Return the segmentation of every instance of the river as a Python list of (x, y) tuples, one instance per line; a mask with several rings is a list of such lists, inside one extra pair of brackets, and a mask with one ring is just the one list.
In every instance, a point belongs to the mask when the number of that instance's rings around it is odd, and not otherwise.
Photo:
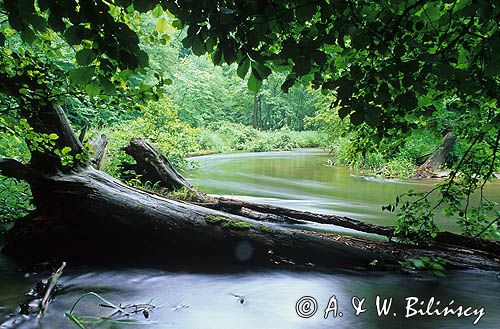
[[(36, 281), (49, 274), (42, 271), (22, 269), (4, 257), (0, 256), (0, 321), (0, 328), (78, 328), (64, 316), (80, 295), (92, 291), (117, 304), (144, 303), (151, 301), (156, 306), (146, 323), (129, 325), (106, 322), (88, 323), (87, 328), (162, 328), (205, 329), (236, 328), (240, 329), (349, 328), (364, 329), (389, 328), (500, 328), (500, 283), (496, 273), (480, 271), (451, 271), (444, 280), (423, 274), (417, 275), (331, 270), (276, 270), (236, 267), (198, 268), (167, 265), (163, 268), (105, 267), (75, 267), (70, 264), (61, 278), (64, 289), (51, 303), (47, 314), (39, 321), (15, 316), (17, 304)], [(344, 168), (325, 166), (329, 155), (318, 151), (304, 151), (205, 156), (194, 159), (199, 167), (185, 174), (192, 183), (208, 193), (233, 196), (313, 211), (341, 214), (375, 223), (390, 224), (394, 222), (394, 214), (381, 211), (381, 206), (393, 201), (396, 195), (409, 189), (424, 190), (432, 187), (433, 181), (420, 181), (381, 180), (361, 176)], [(476, 326), (472, 325), (478, 316), (414, 316), (406, 318), (406, 299), (410, 297), (416, 297), (425, 304), (433, 297), (441, 302), (441, 308), (451, 303), (455, 308), (461, 305), (485, 311)], [(112, 311), (98, 306), (99, 300), (88, 297), (77, 306), (75, 313), (80, 315), (105, 316)], [(302, 296), (312, 296), (318, 303), (317, 313), (310, 318), (300, 318), (296, 312), (296, 303)], [(377, 316), (375, 302), (377, 296), (394, 299), (388, 316)], [(338, 302), (337, 318), (332, 313), (324, 320), (324, 311), (333, 294)], [(356, 316), (351, 303), (353, 296), (365, 299), (364, 307), (367, 311)], [(456, 230), (456, 226), (447, 218), (437, 218), (441, 228)], [(500, 200), (499, 187), (495, 186), (487, 192), (492, 200)], [(317, 227), (326, 230), (343, 231), (326, 225)]]
[[(288, 152), (244, 153), (206, 156), (193, 158), (198, 168), (186, 174), (192, 183), (206, 193), (228, 196), (315, 212), (342, 215), (368, 222), (385, 225), (393, 225), (397, 219), (394, 213), (382, 210), (382, 206), (394, 202), (397, 196), (410, 190), (427, 191), (440, 181), (435, 179), (421, 180), (383, 179), (357, 173), (345, 167), (331, 167), (326, 164), (333, 158), (322, 150), (314, 149), (306, 149)], [(455, 222), (438, 211), (435, 221), (442, 230), (458, 232), (458, 227)], [(491, 200), (500, 202), (500, 181), (496, 180), (486, 189), (486, 196)], [(314, 226), (326, 228), (326, 224)], [(329, 227), (334, 231), (342, 229)]]

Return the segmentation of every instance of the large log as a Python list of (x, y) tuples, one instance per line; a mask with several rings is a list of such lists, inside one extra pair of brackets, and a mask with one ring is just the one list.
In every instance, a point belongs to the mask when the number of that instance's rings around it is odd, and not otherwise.
[[(395, 230), (394, 226), (387, 226), (364, 222), (343, 216), (321, 214), (298, 210), (267, 204), (263, 204), (221, 197), (210, 196), (194, 189), (188, 184), (181, 184), (179, 188), (183, 188), (189, 191), (189, 198), (197, 204), (206, 207), (219, 210), (237, 215), (273, 222), (292, 224), (303, 224), (309, 222), (334, 225), (366, 233), (380, 235), (392, 239)], [(128, 153), (139, 163), (149, 162), (147, 168), (153, 168), (158, 171), (150, 176), (159, 179), (186, 181), (173, 167), (170, 162), (153, 163), (163, 161), (164, 157), (158, 156), (140, 159), (141, 154), (146, 154), (139, 148), (154, 149), (159, 152), (149, 141), (135, 139), (130, 142), (136, 152)], [(495, 254), (500, 254), (500, 242), (467, 237), (449, 232), (441, 232), (436, 235), (435, 242), (452, 245), (463, 248), (472, 248)], [(143, 174), (143, 168), (138, 165), (134, 167), (138, 174)], [(160, 180), (152, 182), (162, 185)], [(171, 173), (175, 173), (173, 177), (169, 178)]]
[[(169, 199), (163, 196), (129, 186), (110, 176), (91, 167), (90, 163), (76, 163), (70, 168), (63, 168), (58, 161), (25, 165), (15, 161), (5, 159), (0, 161), (0, 170), (6, 175), (24, 179), (32, 186), (37, 210), (26, 218), (18, 220), (5, 239), (4, 253), (20, 257), (37, 256), (43, 258), (59, 256), (71, 261), (82, 257), (96, 261), (101, 260), (142, 261), (163, 263), (170, 259), (232, 262), (262, 262), (266, 264), (287, 261), (304, 264), (311, 263), (328, 267), (354, 267), (388, 269), (398, 267), (400, 262), (410, 257), (439, 257), (447, 259), (451, 268), (475, 268), (500, 270), (497, 255), (478, 250), (458, 248), (442, 244), (429, 248), (403, 246), (389, 241), (378, 241), (311, 231), (267, 220), (279, 217), (276, 213), (262, 217), (212, 209), (191, 203)], [(49, 134), (54, 124), (70, 125), (59, 106), (49, 106), (44, 119), (49, 120), (52, 108), (55, 120), (36, 127), (38, 132)], [(59, 128), (59, 145), (66, 141), (69, 145), (78, 140), (71, 130)]]
[(441, 257), (447, 259), (451, 268), (478, 268), (500, 270), (500, 265), (494, 255), (475, 250), (465, 250), (451, 246), (441, 245), (431, 248), (408, 247), (391, 242), (375, 241), (333, 234), (315, 232), (235, 215), (183, 202), (172, 200), (128, 186), (104, 173), (89, 167), (70, 174), (47, 176), (33, 184), (51, 186), (52, 192), (45, 197), (47, 202), (57, 202), (58, 207), (46, 208), (43, 214), (37, 213), (17, 222), (13, 230), (7, 236), (4, 250), (7, 254), (22, 257), (30, 250), (37, 253), (69, 259), (118, 260), (136, 259), (139, 255), (142, 261), (163, 262), (172, 259), (194, 260), (198, 262), (209, 260), (227, 262), (261, 262), (286, 260), (301, 264), (312, 263), (320, 266), (369, 268), (370, 263), (381, 269), (398, 267), (398, 262), (410, 257)]

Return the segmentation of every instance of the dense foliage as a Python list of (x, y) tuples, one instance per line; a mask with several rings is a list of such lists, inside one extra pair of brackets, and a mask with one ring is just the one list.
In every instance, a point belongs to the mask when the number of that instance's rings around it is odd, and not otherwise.
[[(63, 158), (68, 165), (76, 163), (78, 154), (59, 146), (57, 136), (38, 134), (21, 120), (47, 102), (65, 103), (81, 129), (89, 121), (95, 120), (100, 124), (118, 123), (117, 118), (140, 120), (146, 104), (169, 96), (177, 104), (180, 117), (195, 126), (215, 121), (228, 113), (227, 121), (251, 124), (256, 128), (273, 129), (288, 127), (303, 129), (302, 119), (313, 114), (324, 100), (314, 100), (320, 91), (331, 99), (329, 110), (324, 112), (322, 124), (328, 125), (339, 117), (350, 119), (338, 126), (348, 128), (347, 158), (360, 162), (378, 156), (414, 161), (421, 151), (405, 154), (408, 147), (422, 131), (432, 131), (425, 139), (432, 140), (451, 130), (461, 141), (462, 150), (447, 181), (430, 193), (438, 192), (442, 197), (436, 206), (428, 201), (427, 194), (398, 199), (394, 208), (399, 209), (400, 224), (398, 234), (401, 241), (429, 242), (435, 233), (433, 214), (435, 209), (444, 206), (449, 215), (456, 214), (465, 234), (472, 236), (495, 236), (500, 215), (493, 200), (485, 199), (482, 191), (500, 165), (497, 154), (500, 137), (500, 113), (498, 109), (499, 59), (498, 3), (481, 0), (310, 1), (306, 0), (276, 1), (244, 0), (240, 1), (88, 0), (1, 0), (0, 5), (1, 24), (0, 43), (0, 101), (2, 105), (1, 131), (27, 141), (27, 147)], [(168, 56), (159, 45), (166, 45), (173, 36), (172, 27), (181, 30), (182, 46), (172, 47)], [(191, 76), (182, 76), (168, 63), (179, 57), (188, 59), (182, 63), (192, 72)], [(208, 68), (206, 60), (190, 57), (191, 52), (198, 56), (206, 54), (219, 68)], [(234, 70), (240, 78), (247, 78), (248, 92), (234, 79)], [(476, 190), (480, 195), (478, 206), (472, 207), (469, 201)], [(277, 93), (277, 85), (291, 94), (285, 96)], [(216, 84), (205, 83), (217, 75)], [(187, 101), (194, 94), (198, 104)], [(223, 94), (221, 103), (214, 97)], [(175, 79), (180, 88), (171, 85)], [(293, 87), (299, 83), (308, 87)], [(145, 20), (146, 11), (152, 16)]]

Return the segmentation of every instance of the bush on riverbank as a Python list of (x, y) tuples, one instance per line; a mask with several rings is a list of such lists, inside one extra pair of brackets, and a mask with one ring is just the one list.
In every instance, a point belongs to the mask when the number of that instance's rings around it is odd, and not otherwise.
[(357, 133), (352, 133), (342, 136), (331, 138), (328, 143), (337, 165), (348, 166), (355, 170), (368, 171), (384, 177), (396, 177), (401, 178), (410, 177), (415, 171), (419, 165), (425, 161), (427, 157), (440, 143), (441, 139), (431, 133), (424, 131), (414, 131), (404, 138), (401, 144), (395, 145), (387, 141), (383, 141), (375, 146), (367, 147), (368, 151), (362, 152), (359, 147), (360, 137)]
[(278, 150), (290, 150), (295, 148), (318, 147), (322, 147), (323, 145), (321, 133), (314, 131), (292, 131), (286, 128), (274, 131), (262, 131), (238, 123), (223, 122), (199, 129), (196, 138), (198, 143), (199, 151), (206, 151), (214, 153), (222, 153), (238, 151), (259, 152)]

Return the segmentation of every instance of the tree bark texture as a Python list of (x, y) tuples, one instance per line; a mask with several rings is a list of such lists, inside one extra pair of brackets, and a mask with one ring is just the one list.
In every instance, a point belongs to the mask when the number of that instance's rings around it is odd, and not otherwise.
[(426, 178), (430, 178), (434, 175), (436, 170), (445, 162), (447, 156), (452, 149), (456, 141), (456, 137), (450, 132), (448, 132), (443, 139), (441, 144), (429, 157), (416, 171), (412, 176), (412, 178), (419, 179)]

